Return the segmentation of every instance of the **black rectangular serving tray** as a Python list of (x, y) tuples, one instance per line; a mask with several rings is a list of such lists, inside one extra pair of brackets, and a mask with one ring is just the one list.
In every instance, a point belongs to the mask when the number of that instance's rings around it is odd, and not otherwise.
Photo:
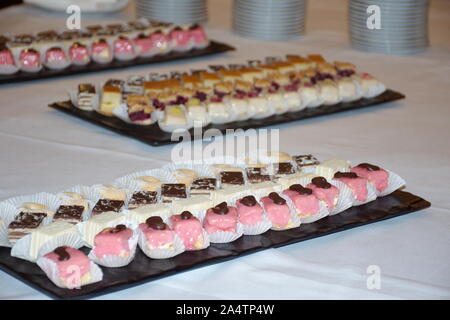
[[(290, 112), (280, 115), (276, 115), (263, 119), (251, 119), (243, 121), (237, 121), (225, 124), (210, 124), (202, 129), (205, 130), (212, 128), (219, 129), (222, 133), (226, 133), (226, 129), (244, 129), (257, 128), (300, 120), (327, 115), (340, 112), (370, 107), (405, 98), (405, 96), (401, 93), (388, 89), (383, 93), (376, 97), (368, 99), (363, 98), (359, 100), (350, 102), (343, 102), (333, 105), (325, 105), (313, 108), (308, 108), (295, 112)], [(65, 113), (103, 127), (120, 134), (126, 136), (136, 139), (152, 146), (160, 146), (179, 142), (176, 140), (171, 140), (171, 134), (161, 130), (157, 124), (153, 124), (148, 126), (144, 126), (127, 123), (118, 118), (105, 116), (93, 111), (84, 111), (77, 108), (69, 101), (50, 103), (50, 107)], [(197, 139), (192, 128), (190, 132), (192, 139)]]
[(4, 84), (49, 78), (72, 75), (75, 74), (86, 73), (130, 67), (138, 65), (151, 64), (190, 58), (207, 56), (235, 50), (235, 48), (227, 44), (215, 41), (211, 41), (208, 47), (200, 49), (194, 49), (184, 52), (172, 52), (151, 57), (141, 57), (128, 61), (122, 61), (115, 59), (109, 63), (103, 64), (92, 62), (86, 65), (80, 66), (71, 65), (67, 68), (59, 70), (55, 70), (44, 68), (38, 72), (34, 73), (20, 71), (14, 74), (8, 75), (0, 75), (0, 84)]
[(82, 299), (91, 298), (136, 286), (148, 282), (198, 268), (222, 262), (269, 248), (274, 248), (307, 240), (358, 227), (364, 225), (396, 217), (424, 209), (432, 205), (427, 201), (410, 193), (398, 190), (391, 194), (364, 205), (351, 208), (336, 215), (327, 217), (310, 224), (304, 224), (297, 228), (283, 231), (268, 231), (263, 234), (254, 236), (244, 236), (233, 242), (226, 244), (213, 244), (205, 250), (185, 252), (173, 258), (162, 260), (153, 260), (144, 255), (141, 250), (137, 249), (135, 259), (127, 266), (119, 268), (102, 268), (104, 275), (103, 281), (85, 286), (78, 290), (72, 290), (59, 288), (53, 284), (36, 264), (10, 256), (10, 248), (0, 247), (0, 269), (28, 285), (52, 298), (59, 299)]

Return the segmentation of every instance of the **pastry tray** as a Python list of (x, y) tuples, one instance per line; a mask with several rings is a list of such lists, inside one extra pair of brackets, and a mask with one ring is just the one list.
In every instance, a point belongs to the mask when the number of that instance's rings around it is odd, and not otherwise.
[(127, 61), (122, 61), (115, 59), (109, 63), (103, 64), (92, 62), (86, 65), (80, 66), (72, 65), (66, 68), (59, 70), (55, 70), (44, 68), (38, 72), (33, 73), (20, 71), (14, 74), (8, 75), (0, 75), (0, 84), (19, 82), (64, 76), (76, 74), (123, 68), (139, 65), (158, 63), (163, 62), (190, 58), (207, 56), (211, 55), (235, 50), (235, 48), (227, 44), (214, 41), (211, 41), (208, 47), (200, 49), (194, 49), (184, 52), (177, 52), (173, 51), (169, 53), (150, 57), (139, 57), (135, 59)]
[(282, 231), (274, 231), (270, 230), (260, 235), (252, 236), (244, 236), (233, 242), (225, 244), (213, 244), (205, 250), (186, 252), (172, 258), (163, 260), (153, 260), (144, 255), (138, 247), (135, 258), (128, 266), (119, 268), (102, 268), (104, 275), (103, 281), (72, 290), (59, 288), (53, 284), (36, 264), (10, 256), (10, 248), (0, 247), (0, 269), (37, 290), (55, 299), (87, 299), (125, 289), (162, 278), (198, 268), (222, 262), (269, 248), (274, 248), (319, 237), (407, 214), (424, 209), (430, 206), (429, 202), (417, 196), (407, 192), (398, 190), (391, 194), (364, 205), (350, 208), (334, 216), (329, 216), (310, 224), (303, 224), (298, 228)]
[[(316, 117), (340, 112), (374, 106), (393, 101), (405, 98), (401, 93), (388, 89), (383, 93), (373, 98), (367, 99), (363, 98), (359, 100), (350, 102), (343, 102), (333, 105), (325, 105), (313, 108), (308, 108), (295, 112), (290, 112), (280, 115), (276, 115), (262, 119), (252, 119), (244, 121), (236, 121), (225, 124), (211, 124), (203, 128), (203, 130), (214, 128), (219, 129), (223, 134), (228, 129), (244, 129), (257, 128), (284, 123)], [(144, 126), (127, 123), (115, 117), (110, 117), (102, 115), (94, 111), (84, 111), (75, 107), (70, 101), (50, 103), (49, 107), (56, 109), (65, 113), (103, 127), (115, 132), (141, 141), (152, 146), (159, 146), (179, 142), (175, 140), (171, 140), (171, 133), (164, 132), (159, 127), (157, 123), (149, 126)], [(193, 129), (190, 130), (192, 140), (198, 135), (194, 135)]]

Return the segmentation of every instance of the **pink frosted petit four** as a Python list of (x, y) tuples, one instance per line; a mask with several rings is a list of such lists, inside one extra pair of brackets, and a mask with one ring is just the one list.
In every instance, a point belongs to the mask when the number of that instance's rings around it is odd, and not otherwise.
[(208, 209), (205, 218), (204, 223), (204, 227), (207, 232), (210, 233), (221, 231), (232, 232), (236, 232), (238, 218), (237, 209), (234, 207), (228, 206), (226, 202), (223, 202), (218, 205), (212, 208)]
[(275, 227), (281, 228), (285, 227), (289, 224), (290, 220), (290, 209), (286, 202), (286, 200), (279, 195), (279, 194), (275, 192), (271, 192), (268, 196), (261, 198), (265, 211), (269, 219)]
[(190, 31), (181, 27), (175, 27), (170, 33), (170, 37), (173, 47), (173, 49), (177, 51), (181, 51), (188, 50), (192, 48), (192, 43), (190, 33)]
[(94, 251), (95, 255), (99, 258), (103, 258), (105, 256), (113, 255), (118, 256), (125, 257), (130, 254), (129, 239), (132, 237), (133, 233), (131, 229), (122, 224), (120, 224), (113, 228), (106, 228), (96, 235), (94, 239)]
[(376, 189), (380, 192), (384, 191), (388, 186), (389, 173), (385, 170), (377, 166), (366, 163), (362, 163), (350, 169), (360, 177), (367, 179), (371, 183), (373, 184)]
[(306, 188), (299, 184), (294, 184), (289, 187), (289, 189), (283, 191), (283, 195), (284, 194), (289, 197), (293, 203), (296, 209), (297, 213), (300, 217), (305, 218), (313, 215), (318, 213), (320, 209), (319, 201), (314, 195), (312, 189)]
[[(82, 285), (90, 282), (91, 278), (91, 263), (88, 257), (81, 251), (77, 249), (66, 246), (61, 246), (43, 256), (56, 264), (60, 281), (63, 285), (70, 286)], [(47, 273), (48, 273), (48, 270), (43, 270)]]
[(142, 223), (138, 226), (145, 236), (148, 245), (150, 249), (166, 249), (171, 248), (174, 241), (174, 233), (163, 221), (161, 217), (157, 216), (152, 216), (147, 219), (145, 223)]
[(259, 203), (256, 200), (254, 196), (246, 196), (236, 202), (236, 205), (238, 214), (239, 222), (245, 225), (253, 225), (262, 221), (263, 219), (263, 209)]
[(193, 24), (189, 29), (189, 34), (193, 43), (194, 47), (199, 48), (203, 48), (207, 46), (208, 46), (209, 42), (208, 38), (202, 26), (201, 26), (197, 24)]
[[(2, 74), (10, 73), (13, 71), (18, 71), (15, 67), (15, 63), (13, 55), (9, 48), (3, 43), (0, 42), (0, 74), (4, 73)], [(8, 71), (11, 70), (11, 72)]]
[(128, 37), (119, 36), (117, 40), (114, 43), (114, 54), (117, 59), (122, 60), (129, 60), (134, 58), (135, 57), (135, 53), (133, 41), (127, 38)]
[(70, 46), (69, 51), (69, 56), (73, 64), (78, 65), (82, 65), (86, 64), (90, 62), (90, 56), (89, 51), (87, 46), (82, 44), (78, 42), (76, 42)]
[(19, 58), (20, 66), (23, 71), (27, 71), (32, 72), (39, 71), (41, 67), (40, 56), (39, 52), (33, 49), (25, 49), (20, 52)]
[(170, 37), (161, 31), (159, 29), (150, 35), (151, 42), (152, 40), (153, 47), (157, 49), (157, 53), (164, 53), (170, 51), (170, 44), (169, 46), (170, 41)]
[(352, 191), (354, 195), (356, 200), (360, 202), (365, 202), (368, 197), (367, 180), (358, 176), (355, 172), (336, 172), (334, 176), (333, 180), (339, 181), (343, 183), (349, 187)]
[(320, 200), (326, 203), (329, 210), (333, 210), (337, 204), (339, 193), (339, 189), (331, 184), (323, 177), (316, 177), (311, 180), (311, 183), (306, 186), (312, 190), (314, 195)]
[(58, 47), (51, 47), (46, 51), (45, 56), (45, 65), (50, 68), (53, 69), (59, 69), (67, 67), (70, 63), (67, 56), (65, 52), (62, 48)]
[(108, 43), (105, 39), (99, 39), (99, 40), (93, 43), (92, 46), (92, 59), (97, 62), (100, 63), (107, 63), (111, 61), (113, 57), (112, 51)]
[(154, 54), (155, 54), (154, 49), (153, 41), (151, 40), (150, 36), (144, 35), (146, 34), (140, 33), (134, 40), (135, 49), (137, 54), (141, 56), (150, 56)]
[(185, 211), (178, 215), (174, 215), (170, 217), (170, 222), (173, 230), (180, 236), (184, 243), (186, 250), (194, 250), (202, 248), (204, 244), (203, 231), (201, 222), (188, 211)]

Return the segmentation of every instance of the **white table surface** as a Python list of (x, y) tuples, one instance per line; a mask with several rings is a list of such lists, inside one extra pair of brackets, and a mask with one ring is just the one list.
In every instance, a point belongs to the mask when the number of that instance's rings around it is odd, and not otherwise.
[[(292, 53), (320, 53), (330, 60), (350, 61), (384, 81), (387, 86), (406, 94), (405, 100), (369, 110), (354, 111), (280, 126), (281, 149), (291, 153), (312, 153), (323, 159), (335, 157), (349, 159), (355, 163), (372, 162), (397, 172), (407, 180), (407, 190), (432, 202), (432, 208), (420, 212), (277, 249), (271, 249), (224, 263), (181, 274), (101, 297), (107, 299), (382, 299), (450, 298), (450, 107), (449, 103), (450, 65), (450, 1), (433, 0), (430, 15), (431, 48), (422, 55), (396, 56), (358, 52), (349, 47), (346, 20), (346, 1), (309, 0), (307, 20), (307, 34), (303, 39), (289, 42), (262, 42), (238, 37), (231, 32), (231, 1), (210, 0), (210, 21), (208, 31), (210, 37), (235, 45), (238, 50), (227, 55), (105, 72), (0, 86), (0, 199), (43, 191), (56, 192), (77, 184), (91, 184), (108, 181), (133, 171), (158, 167), (169, 160), (171, 147), (151, 147), (49, 109), (47, 103), (66, 99), (66, 89), (75, 87), (80, 81), (103, 81), (111, 77), (123, 77), (136, 73), (197, 69), (209, 64), (239, 63), (254, 58)], [(0, 31), (16, 33), (53, 28), (64, 28), (66, 15), (48, 12), (28, 6), (19, 6), (0, 10)], [(0, 271), (0, 299), (47, 299), (47, 297)], [(126, 11), (108, 16), (83, 15), (85, 23), (110, 22), (134, 17), (133, 7), (129, 6)], [(378, 265), (381, 270), (381, 290), (369, 290), (366, 286), (368, 265)]]

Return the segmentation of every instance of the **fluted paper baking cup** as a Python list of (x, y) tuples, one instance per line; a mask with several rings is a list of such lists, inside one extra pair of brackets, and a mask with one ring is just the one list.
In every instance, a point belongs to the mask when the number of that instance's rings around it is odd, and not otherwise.
[[(92, 248), (94, 244), (94, 239), (96, 234), (92, 235), (88, 234), (88, 231), (87, 227), (86, 227), (90, 220), (88, 220), (77, 224), (76, 227), (77, 225), (78, 230), (82, 237), (85, 246)], [(117, 226), (119, 224), (124, 224), (132, 229), (136, 228), (137, 223), (122, 213), (116, 213), (120, 215), (121, 215), (119, 221), (112, 221), (105, 224), (102, 230), (98, 230), (97, 234), (103, 230), (103, 229)], [(88, 235), (91, 237), (93, 238), (88, 238)], [(110, 213), (108, 212), (106, 213), (102, 213), (105, 214)]]
[(329, 215), (329, 211), (327, 207), (323, 201), (319, 201), (319, 211), (316, 213), (307, 217), (300, 217), (302, 223), (305, 224), (311, 223), (319, 220)]
[(18, 240), (13, 246), (11, 252), (11, 256), (30, 261), (35, 262), (38, 258), (55, 249), (61, 246), (69, 246), (77, 249), (83, 247), (83, 242), (79, 233), (76, 227), (74, 226), (73, 232), (69, 232), (52, 238), (44, 243), (38, 248), (36, 252), (32, 252), (31, 248), (33, 244), (34, 231)]
[(12, 205), (6, 202), (1, 202), (0, 205), (0, 246), (8, 247), (12, 247), (12, 245), (9, 241), (8, 228), (9, 224), (13, 221), (18, 213), (15, 207)]
[(0, 65), (0, 75), (8, 75), (13, 74), (19, 71), (19, 68), (15, 65)]
[(61, 288), (74, 289), (78, 289), (83, 286), (97, 282), (102, 281), (103, 277), (103, 274), (100, 268), (95, 263), (91, 261), (90, 266), (89, 277), (85, 279), (82, 279), (86, 276), (80, 277), (75, 275), (70, 277), (71, 283), (66, 283), (60, 278), (58, 268), (56, 264), (51, 260), (44, 257), (40, 257), (37, 261), (38, 266), (42, 269), (49, 279), (57, 286)]
[(127, 123), (132, 124), (143, 126), (151, 125), (157, 121), (157, 118), (155, 112), (152, 112), (149, 119), (148, 119), (143, 122), (137, 122), (133, 121), (129, 118), (128, 107), (126, 103), (120, 103), (118, 107), (115, 108), (112, 112), (116, 117)]
[[(354, 199), (353, 206), (359, 206), (375, 200), (377, 197), (376, 190), (375, 188), (371, 183), (367, 181), (366, 183), (367, 191), (368, 192), (367, 197), (365, 201), (360, 201), (356, 200), (356, 195), (354, 195)], [(353, 191), (352, 192), (353, 194)]]
[[(60, 200), (54, 195), (46, 192), (41, 192), (36, 194), (20, 196), (12, 198), (5, 200), (5, 202), (13, 206), (19, 210), (21, 205), (26, 202), (32, 202), (41, 204), (45, 205), (49, 208), (48, 210), (51, 216), (52, 216), (58, 208), (60, 204)], [(17, 214), (20, 212), (18, 210)]]
[(175, 171), (181, 169), (186, 169), (194, 171), (197, 173), (197, 177), (202, 177), (211, 178), (215, 177), (214, 173), (211, 171), (209, 166), (193, 163), (195, 162), (184, 162), (176, 163), (172, 162), (163, 166), (162, 169), (167, 171), (171, 176), (171, 180), (177, 180), (174, 174)]
[(263, 233), (267, 231), (272, 228), (272, 224), (270, 220), (269, 220), (266, 215), (263, 211), (262, 217), (262, 221), (252, 225), (241, 224), (243, 229), (243, 234), (246, 235), (258, 235)]
[[(301, 220), (298, 216), (296, 212), (295, 207), (290, 198), (285, 195), (281, 193), (279, 193), (280, 197), (281, 197), (286, 200), (286, 204), (288, 205), (290, 214), (290, 218), (287, 224), (283, 226), (279, 226), (275, 225), (273, 221), (272, 221), (267, 213), (266, 208), (262, 205), (264, 212), (264, 213), (272, 224), (272, 225), (271, 229), (277, 231), (287, 230), (290, 229), (298, 227), (301, 225)], [(261, 202), (261, 199), (257, 199), (257, 200)]]
[[(103, 193), (104, 192), (106, 192), (109, 188), (104, 184), (97, 184), (90, 186), (92, 187), (94, 196), (95, 195), (99, 197), (95, 199), (95, 204), (99, 199), (104, 198)], [(126, 188), (112, 184), (111, 185), (115, 187), (116, 187), (119, 192), (124, 192), (125, 194), (125, 199), (123, 200), (125, 204), (123, 208), (123, 209), (127, 207), (128, 205), (128, 201), (130, 198), (129, 193), (130, 195), (130, 189)]]
[(95, 205), (100, 196), (97, 190), (91, 186), (77, 185), (56, 194), (57, 197), (64, 203), (65, 201), (76, 200), (65, 194), (65, 192), (72, 192), (77, 193), (82, 195), (85, 199), (80, 200), (86, 200), (88, 204), (88, 208), (84, 211), (82, 217), (82, 221), (88, 220), (91, 216), (91, 210)]
[(318, 89), (314, 86), (312, 87), (302, 87), (299, 89), (303, 108), (312, 108), (317, 107), (323, 104), (323, 101), (319, 94)]
[(174, 240), (172, 244), (172, 248), (168, 249), (150, 248), (147, 241), (145, 234), (139, 229), (139, 235), (138, 240), (139, 246), (144, 253), (146, 255), (150, 258), (155, 259), (166, 259), (171, 258), (185, 251), (184, 243), (180, 237), (174, 232)]
[(137, 185), (141, 190), (145, 182), (140, 181), (135, 179), (144, 176), (150, 176), (154, 177), (158, 179), (163, 183), (176, 183), (176, 181), (167, 170), (160, 168), (157, 169), (153, 169), (140, 171), (132, 173), (122, 177), (118, 178), (113, 181), (113, 184), (129, 189), (133, 190), (137, 190), (136, 187)]
[(385, 170), (387, 171), (389, 175), (388, 180), (388, 187), (384, 190), (380, 192), (375, 189), (378, 197), (382, 197), (388, 195), (402, 187), (406, 185), (406, 181), (397, 174), (389, 170)]
[(193, 126), (193, 122), (191, 118), (187, 116), (187, 112), (184, 106), (182, 105), (178, 105), (180, 106), (182, 110), (186, 120), (186, 124), (182, 125), (178, 124), (174, 124), (166, 123), (163, 118), (158, 120), (158, 124), (161, 130), (171, 133), (182, 133), (192, 128)]
[(108, 255), (101, 257), (97, 257), (95, 253), (95, 246), (93, 247), (88, 256), (90, 259), (99, 265), (106, 267), (112, 268), (121, 267), (128, 265), (134, 258), (139, 237), (138, 228), (135, 228), (132, 235), (128, 241), (128, 245), (130, 250), (129, 254), (125, 256), (112, 255)]
[(352, 207), (354, 200), (354, 196), (350, 188), (344, 184), (342, 182), (333, 180), (334, 181), (329, 181), (329, 183), (335, 186), (339, 189), (339, 193), (337, 202), (335, 207), (331, 210), (330, 211), (329, 216), (334, 215), (346, 210), (351, 207)]
[(235, 241), (243, 235), (243, 230), (242, 225), (238, 222), (236, 226), (236, 230), (235, 232), (227, 231), (218, 231), (210, 233), (208, 233), (210, 242), (213, 243), (227, 243)]

